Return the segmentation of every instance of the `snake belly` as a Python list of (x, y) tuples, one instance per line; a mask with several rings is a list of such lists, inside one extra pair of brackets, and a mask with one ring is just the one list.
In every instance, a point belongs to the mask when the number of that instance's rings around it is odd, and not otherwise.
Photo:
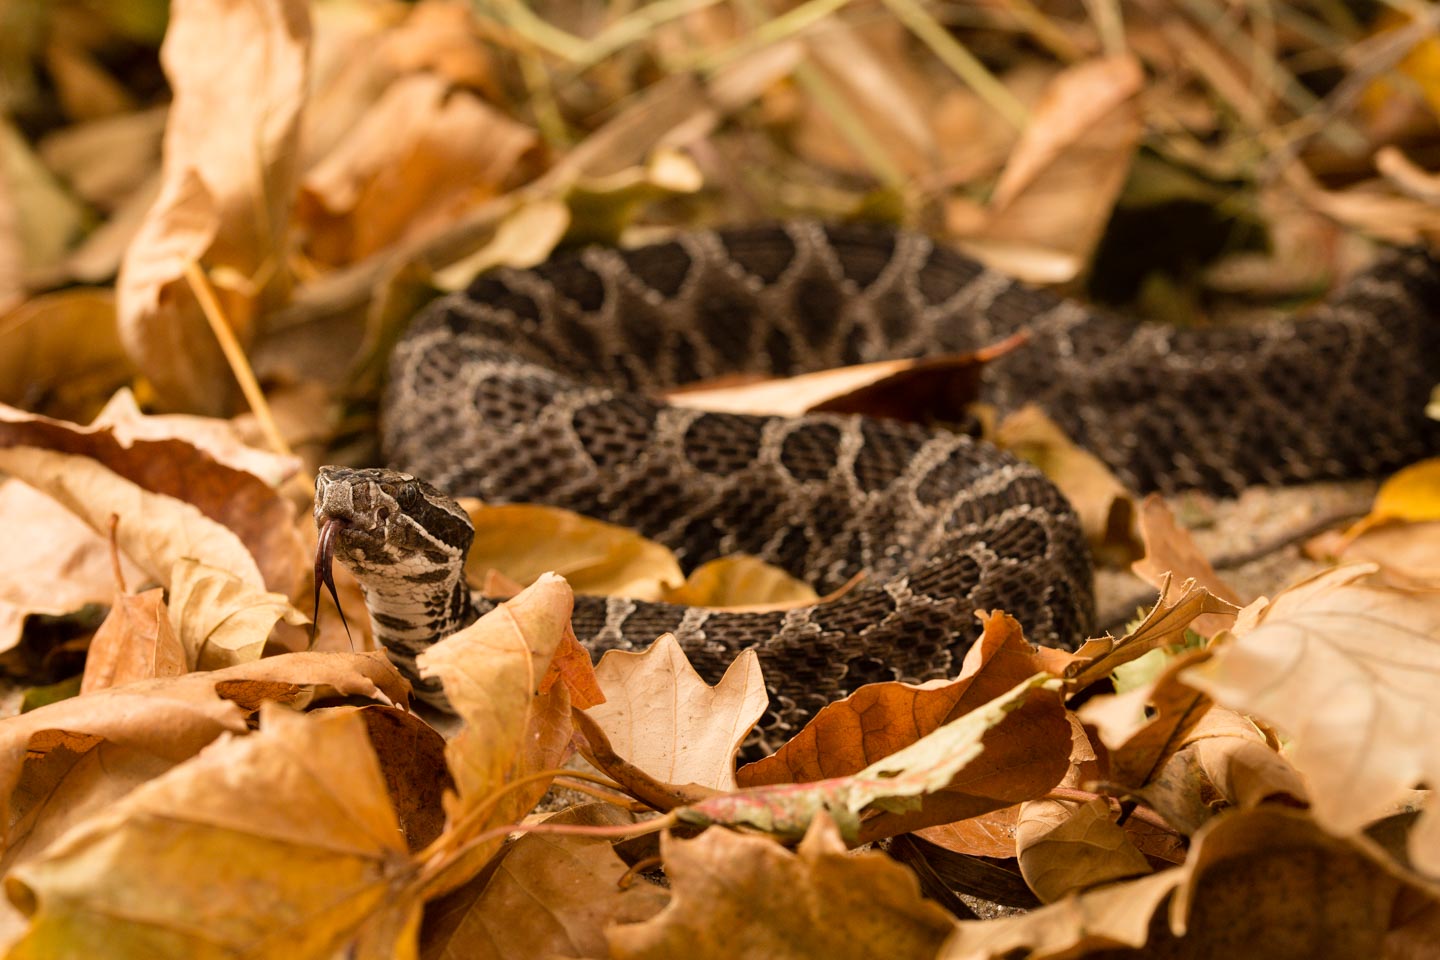
[[(1440, 449), (1440, 428), (1422, 415), (1429, 389), (1440, 376), (1440, 278), (1423, 254), (1390, 254), (1305, 316), (1254, 327), (1177, 328), (1135, 323), (1023, 285), (919, 234), (868, 225), (797, 222), (690, 233), (635, 249), (591, 247), (528, 269), (501, 268), (479, 276), (465, 291), (437, 300), (417, 317), (394, 355), (382, 417), (387, 461), (454, 496), (553, 504), (630, 527), (672, 548), (687, 567), (736, 551), (760, 556), (827, 593), (864, 571), (861, 583), (834, 601), (775, 613), (736, 613), (615, 598), (577, 597), (574, 630), (592, 650), (644, 648), (663, 632), (674, 632), (700, 674), (713, 683), (742, 649), (757, 650), (772, 699), (762, 728), (784, 735), (829, 702), (868, 682), (951, 677), (980, 631), (976, 610), (1002, 609), (1019, 619), (1031, 641), (1072, 648), (1093, 628), (1092, 574), (1088, 550), (1071, 506), (1038, 470), (982, 441), (948, 431), (854, 416), (758, 416), (699, 412), (670, 406), (655, 395), (677, 384), (735, 374), (779, 376), (885, 359), (977, 350), (1026, 329), (1029, 343), (986, 367), (983, 398), (1003, 411), (1033, 402), (1137, 491), (1213, 490), (1381, 473)], [(390, 650), (410, 671), (417, 649)]]

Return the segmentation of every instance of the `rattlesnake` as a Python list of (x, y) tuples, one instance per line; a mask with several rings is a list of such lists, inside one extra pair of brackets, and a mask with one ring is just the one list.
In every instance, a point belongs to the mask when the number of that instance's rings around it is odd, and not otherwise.
[(732, 613), (614, 598), (579, 598), (573, 618), (577, 634), (594, 650), (641, 647), (674, 631), (700, 673), (713, 682), (742, 648), (758, 650), (772, 699), (763, 728), (783, 737), (824, 704), (870, 681), (952, 676), (979, 630), (976, 609), (1005, 609), (1036, 642), (1072, 647), (1093, 625), (1088, 550), (1070, 505), (1036, 469), (970, 436), (920, 426), (838, 415), (787, 417), (700, 413), (653, 399), (657, 390), (734, 373), (781, 375), (888, 358), (975, 350), (1026, 329), (1030, 341), (986, 369), (984, 397), (1004, 411), (1032, 401), (1136, 490), (1236, 490), (1244, 486), (1380, 473), (1440, 449), (1440, 431), (1421, 411), (1440, 370), (1440, 270), (1422, 253), (1390, 253), (1303, 318), (1254, 327), (1176, 328), (1133, 323), (1024, 286), (916, 233), (874, 226), (789, 223), (689, 233), (630, 251), (595, 246), (528, 269), (495, 269), (418, 316), (394, 353), (383, 417), (383, 445), (394, 472), (326, 469), (318, 485), (316, 520), (330, 523), (325, 541), (365, 582), (376, 633), (413, 679), (414, 654), (491, 605), (471, 600), (458, 572), (469, 526), (445, 494), (555, 504), (634, 528), (673, 548), (687, 566), (732, 552), (754, 553), (828, 592), (864, 570), (862, 583), (833, 602), (774, 613)]

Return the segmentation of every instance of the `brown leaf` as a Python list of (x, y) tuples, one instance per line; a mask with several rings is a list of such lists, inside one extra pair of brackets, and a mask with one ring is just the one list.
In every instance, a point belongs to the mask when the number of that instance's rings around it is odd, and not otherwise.
[(850, 855), (830, 818), (819, 815), (794, 854), (768, 839), (712, 828), (694, 840), (678, 840), (666, 833), (660, 846), (672, 887), (672, 901), (655, 917), (642, 923), (614, 925), (606, 931), (612, 957), (633, 960), (646, 958), (762, 956), (776, 958), (911, 956), (932, 956), (953, 927), (947, 913), (921, 897), (915, 874), (876, 851)]
[(1016, 856), (1015, 834), (1020, 805), (1016, 804), (987, 814), (916, 830), (917, 835), (938, 846), (953, 852), (973, 856), (1004, 859)]
[(491, 568), (520, 583), (531, 583), (550, 570), (566, 578), (575, 592), (623, 596), (645, 600), (660, 600), (666, 591), (681, 584), (685, 578), (672, 552), (628, 529), (556, 507), (526, 504), (482, 506), (470, 514), (476, 534), (466, 561), (467, 580), (479, 584)]
[(740, 768), (737, 782), (746, 787), (779, 783), (800, 783), (850, 775), (916, 741), (937, 728), (981, 706), (1045, 669), (1024, 637), (1019, 623), (1005, 613), (995, 612), (980, 617), (985, 625), (981, 636), (971, 647), (955, 680), (937, 680), (917, 685), (891, 681), (866, 685), (848, 697), (827, 705), (797, 734), (773, 755)]
[[(1216, 646), (1214, 658), (1185, 672), (1184, 679), (1220, 702), (1275, 724), (1294, 738), (1288, 756), (1307, 781), (1316, 820), (1338, 834), (1349, 834), (1388, 812), (1417, 782), (1440, 782), (1439, 756), (1430, 747), (1440, 712), (1440, 592), (1391, 588), (1367, 578), (1374, 566), (1352, 566), (1324, 572), (1280, 593), (1249, 622), (1236, 623), (1237, 638)], [(1412, 836), (1411, 856), (1420, 869), (1440, 874), (1440, 815), (1428, 804)]]
[(89, 417), (114, 389), (133, 375), (133, 368), (120, 343), (115, 326), (114, 296), (110, 291), (80, 288), (39, 296), (0, 317), (0, 403), (25, 405), (60, 416)]
[[(644, 921), (661, 910), (669, 898), (664, 890), (639, 878), (627, 886), (621, 883), (629, 871), (606, 839), (534, 833), (524, 835), (511, 846), (494, 871), (477, 890), (468, 885), (428, 909), (421, 957), (434, 960), (446, 957), (498, 958), (529, 957), (597, 957), (605, 955), (607, 925)], [(591, 803), (572, 807), (544, 819), (544, 823), (595, 826), (619, 826), (635, 820), (611, 804)]]
[(16, 958), (81, 954), (100, 941), (106, 950), (137, 956), (327, 957), (368, 925), (384, 926), (391, 912), (418, 917), (418, 904), (394, 893), (411, 866), (364, 724), (353, 709), (306, 717), (272, 705), (263, 711), (259, 733), (223, 739), (199, 756), (135, 790), (105, 812), (76, 827), (38, 857), (17, 866), (6, 879), (7, 894), (30, 916), (30, 929), (11, 951)]
[(713, 688), (695, 672), (674, 636), (666, 633), (641, 654), (613, 650), (605, 653), (595, 671), (606, 700), (586, 712), (603, 729), (613, 750), (656, 780), (675, 785), (694, 784), (721, 791), (735, 790), (734, 759), (741, 745), (770, 704), (757, 656), (753, 651), (743, 651)]
[(1042, 799), (1021, 804), (1017, 823), (1016, 842), (1020, 868), (1026, 881), (1042, 902), (1052, 903), (1075, 891), (1151, 872), (1147, 860), (1130, 840), (1126, 831), (1113, 820), (1110, 804), (1102, 796), (1085, 803)]
[(454, 786), (444, 759), (445, 740), (435, 729), (413, 714), (391, 706), (376, 705), (359, 708), (357, 713), (364, 722), (369, 739), (378, 761), (390, 800), (411, 853), (421, 850), (437, 838), (443, 830), (445, 819), (442, 796)]
[(309, 618), (291, 606), (285, 596), (260, 590), (227, 572), (184, 557), (175, 565), (170, 578), (169, 616), (174, 635), (182, 645), (187, 662), (196, 670), (214, 670), (259, 659), (272, 627), (281, 619), (293, 625), (309, 624)]
[(162, 589), (156, 588), (137, 595), (117, 595), (109, 613), (90, 642), (80, 691), (82, 695), (140, 680), (178, 676), (187, 671), (185, 651), (171, 627)]
[(223, 308), (240, 342), (248, 342), (257, 308), (268, 294), (284, 285), (284, 242), (296, 173), (298, 119), (305, 96), (310, 28), (307, 5), (297, 0), (268, 0), (252, 4), (176, 3), (160, 54), (173, 95), (164, 142), (164, 182), (155, 205), (127, 251), (117, 286), (120, 329), (128, 349), (164, 399), (172, 404), (215, 414), (225, 411), (234, 381), (184, 277), (187, 266), (203, 260), (210, 269), (224, 268)]
[[(223, 465), (189, 441), (178, 439), (140, 439), (151, 430), (129, 421), (112, 427), (87, 427), (37, 416), (0, 405), (0, 449), (27, 446), (90, 459), (148, 491), (191, 504), (204, 516), (230, 529), (242, 542), (263, 575), (266, 588), (290, 595), (308, 565), (294, 523), (295, 509), (276, 490), (252, 474)], [(238, 574), (240, 569), (222, 563), (217, 565)], [(169, 563), (157, 578), (168, 577)], [(101, 529), (108, 534), (108, 513)], [(182, 550), (179, 555), (197, 556)]]

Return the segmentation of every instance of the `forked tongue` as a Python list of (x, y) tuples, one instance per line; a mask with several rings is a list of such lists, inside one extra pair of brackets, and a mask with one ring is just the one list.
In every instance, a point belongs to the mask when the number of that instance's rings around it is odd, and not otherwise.
[(337, 517), (333, 517), (326, 520), (319, 530), (314, 572), (315, 589), (314, 594), (314, 611), (310, 643), (313, 648), (317, 635), (319, 610), (322, 584), (327, 588), (332, 598), (353, 651), (353, 642), (334, 582), (332, 570), (336, 537), (343, 528), (348, 525), (348, 521)]

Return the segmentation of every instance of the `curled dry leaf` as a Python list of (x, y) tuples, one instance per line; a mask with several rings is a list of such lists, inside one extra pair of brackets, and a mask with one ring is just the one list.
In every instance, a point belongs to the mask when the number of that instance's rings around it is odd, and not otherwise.
[(528, 584), (549, 570), (563, 576), (576, 592), (624, 596), (645, 600), (660, 600), (666, 591), (680, 585), (685, 578), (672, 552), (626, 528), (555, 507), (519, 504), (480, 507), (469, 514), (477, 532), (466, 562), (467, 580), (479, 584), (491, 568), (516, 581)]
[(106, 618), (91, 640), (86, 655), (84, 672), (80, 689), (81, 695), (142, 680), (178, 676), (188, 671), (185, 650), (171, 626), (162, 588), (155, 588), (137, 595), (117, 594)]
[[(145, 490), (191, 504), (209, 519), (228, 528), (242, 542), (263, 575), (266, 588), (290, 594), (308, 565), (294, 522), (295, 509), (267, 483), (247, 471), (223, 464), (188, 439), (171, 439), (172, 434), (119, 414), (114, 425), (84, 426), (37, 416), (0, 404), (0, 449), (27, 446), (90, 459)], [(157, 581), (168, 575), (169, 563), (159, 572), (147, 570)], [(205, 559), (196, 553), (181, 550), (179, 554)], [(237, 574), (243, 569), (217, 563)], [(108, 536), (108, 513), (103, 530)], [(228, 458), (229, 445), (221, 444)], [(182, 427), (181, 434), (195, 432)]]
[[(1065, 774), (1070, 750), (1069, 727), (1052, 681), (1043, 674), (1028, 679), (993, 700), (941, 726), (920, 739), (849, 776), (804, 783), (760, 786), (708, 799), (675, 812), (686, 823), (746, 825), (784, 836), (801, 836), (819, 811), (829, 812), (846, 836), (863, 842), (998, 809), (1020, 798), (996, 799), (1013, 781), (1017, 755), (1045, 776), (1027, 777), (1025, 785), (1043, 794)], [(1034, 705), (1027, 716), (1019, 711), (1026, 703)]]
[(215, 567), (231, 571), (238, 579), (259, 589), (264, 583), (251, 553), (233, 532), (203, 515), (193, 504), (149, 492), (89, 458), (30, 447), (0, 447), (0, 469), (48, 494), (99, 533), (108, 532), (112, 515), (121, 517), (114, 536), (119, 547), (151, 580), (167, 586), (177, 563), (187, 557), (198, 557)]
[(603, 730), (613, 751), (658, 781), (678, 785), (694, 784), (726, 792), (736, 788), (734, 761), (738, 749), (770, 703), (757, 656), (752, 650), (743, 651), (713, 688), (696, 673), (673, 635), (666, 633), (642, 653), (609, 650), (594, 669), (606, 701), (585, 711)]
[[(133, 791), (109, 809), (76, 827), (39, 856), (16, 867), (5, 880), (7, 895), (29, 916), (30, 928), (11, 950), (12, 957), (85, 956), (96, 949), (136, 956), (230, 957), (242, 952), (253, 957), (327, 957), (369, 927), (412, 933), (418, 922), (418, 902), (396, 895), (397, 885), (412, 868), (365, 725), (353, 709), (306, 717), (272, 705), (262, 710), (262, 730), (249, 736), (224, 738), (199, 756)], [(377, 949), (360, 956), (389, 956), (403, 945), (382, 935)]]
[(1044, 903), (1052, 903), (1075, 891), (1150, 872), (1148, 861), (1131, 841), (1126, 830), (1113, 821), (1111, 806), (1105, 798), (1098, 797), (1085, 803), (1044, 799), (1021, 804), (1015, 839), (1021, 872), (1029, 886)]
[[(532, 833), (519, 837), (483, 884), (470, 884), (433, 905), (427, 912), (422, 957), (467, 957), (483, 960), (528, 957), (605, 957), (607, 926), (647, 920), (663, 908), (669, 898), (664, 890), (642, 879), (626, 882), (629, 868), (615, 853), (611, 842), (602, 838)], [(633, 818), (610, 804), (588, 803), (546, 817), (544, 823), (608, 827), (634, 823)]]
[[(1440, 754), (1433, 749), (1433, 731), (1440, 728), (1440, 592), (1388, 587), (1370, 578), (1374, 566), (1351, 566), (1325, 572), (1279, 594), (1248, 623), (1236, 625), (1237, 637), (1216, 646), (1214, 658), (1187, 671), (1182, 678), (1221, 703), (1273, 723), (1294, 738), (1288, 756), (1307, 780), (1316, 821), (1339, 834), (1351, 834), (1387, 812), (1419, 782), (1440, 782)], [(1440, 875), (1440, 814), (1429, 803), (1411, 835), (1411, 856), (1418, 869)]]
[(793, 854), (771, 840), (712, 828), (693, 840), (679, 840), (666, 833), (660, 842), (673, 897), (663, 911), (643, 923), (614, 925), (607, 930), (611, 956), (621, 960), (677, 957), (867, 958), (878, 956), (933, 956), (953, 927), (948, 914), (921, 896), (915, 874), (876, 851), (850, 855), (833, 822), (821, 813)]
[(159, 196), (126, 253), (117, 287), (120, 330), (128, 349), (164, 399), (176, 405), (214, 413), (225, 412), (233, 378), (184, 276), (187, 267), (201, 261), (236, 278), (220, 291), (228, 319), (242, 343), (248, 341), (257, 307), (268, 291), (284, 284), (283, 251), (296, 175), (298, 122), (306, 91), (310, 29), (308, 5), (297, 0), (266, 0), (243, 4), (175, 3), (160, 55), (173, 95), (164, 142), (164, 177)]
[[(1158, 589), (1162, 589), (1166, 574), (1184, 581), (1192, 580), (1220, 599), (1238, 606), (1242, 603), (1240, 596), (1219, 576), (1187, 530), (1180, 526), (1163, 498), (1152, 492), (1141, 501), (1138, 521), (1140, 537), (1144, 545), (1144, 556), (1131, 565), (1133, 572)], [(1191, 628), (1203, 637), (1209, 637), (1233, 623), (1233, 617), (1225, 614), (1204, 614), (1192, 621)]]
[(550, 777), (539, 776), (526, 787), (511, 787), (516, 781), (556, 768), (569, 752), (571, 733), (569, 686), (564, 682), (544, 684), (555, 656), (565, 642), (574, 595), (562, 577), (547, 573), (511, 600), (503, 602), (468, 627), (430, 647), (417, 658), (422, 677), (440, 679), (450, 704), (466, 725), (447, 745), (446, 756), (457, 790), (446, 797), (447, 831), (437, 842), (459, 858), (440, 879), (440, 886), (447, 889), (468, 878), (499, 848), (503, 836), (484, 844), (470, 844), (472, 838), (493, 825), (517, 822), (546, 792)]
[(177, 563), (170, 577), (169, 616), (174, 635), (179, 639), (192, 670), (214, 670), (259, 659), (272, 627), (281, 619), (293, 625), (308, 624), (310, 619), (292, 606), (284, 595), (259, 590), (225, 570), (215, 568), (185, 557)]

